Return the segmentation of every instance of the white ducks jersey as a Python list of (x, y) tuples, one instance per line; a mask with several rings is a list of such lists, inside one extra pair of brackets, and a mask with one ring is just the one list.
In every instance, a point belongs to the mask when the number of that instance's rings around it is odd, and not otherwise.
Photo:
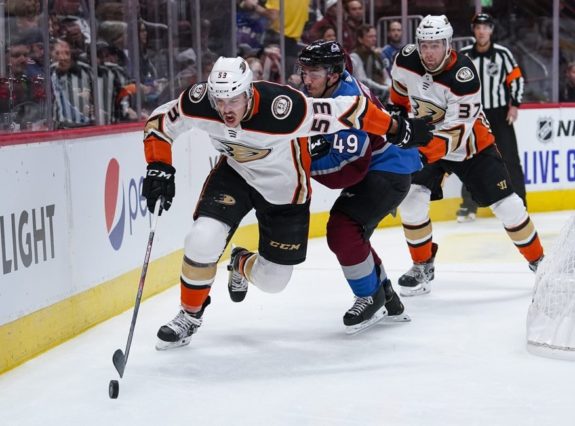
[(415, 45), (409, 43), (397, 54), (392, 71), (391, 101), (395, 104), (403, 106), (417, 117), (432, 115), (432, 121), (435, 125), (434, 136), (429, 144), (419, 149), (429, 163), (443, 159), (453, 161), (464, 161), (493, 143), (494, 138), (484, 114), (481, 102), (480, 80), (473, 64), (468, 57), (452, 51), (445, 67), (442, 71), (433, 75), (426, 71), (422, 64)]
[(352, 127), (363, 129), (371, 133), (382, 135), (388, 131), (391, 124), (390, 116), (363, 97), (351, 96), (334, 99), (313, 99), (290, 87), (267, 82), (254, 82), (253, 106), (250, 113), (237, 128), (228, 128), (208, 100), (206, 83), (198, 83), (185, 90), (178, 99), (158, 107), (151, 115), (146, 125), (144, 139), (146, 159), (148, 163), (159, 161), (172, 164), (171, 145), (180, 134), (193, 128), (201, 129), (207, 132), (215, 148), (226, 157), (227, 163), (271, 204), (304, 204), (312, 194), (309, 181), (311, 160), (308, 145), (308, 136), (333, 133)]

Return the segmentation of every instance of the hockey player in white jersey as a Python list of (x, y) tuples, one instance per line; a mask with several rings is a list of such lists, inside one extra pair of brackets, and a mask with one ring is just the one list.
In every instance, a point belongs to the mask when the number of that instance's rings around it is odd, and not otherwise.
[(512, 188), (507, 170), (496, 147), (494, 138), (482, 109), (479, 78), (471, 61), (466, 55), (459, 55), (451, 49), (453, 29), (445, 16), (432, 16), (428, 15), (421, 22), (416, 31), (416, 45), (406, 45), (397, 56), (392, 71), (391, 101), (420, 117), (432, 114), (435, 126), (434, 136), (430, 143), (418, 149), (427, 165), (412, 176), (411, 189), (400, 207), (403, 228), (413, 262), (413, 267), (398, 280), (401, 295), (409, 296), (428, 293), (434, 276), (434, 260), (438, 246), (432, 242), (432, 226), (429, 217), (429, 201), (443, 198), (442, 184), (445, 174), (455, 173), (467, 187), (475, 201), (481, 206), (490, 208), (503, 225), (512, 241), (534, 271), (544, 254), (538, 235), (521, 199)]
[(259, 253), (252, 253), (242, 248), (234, 248), (230, 262), (230, 288), (244, 288), (250, 282), (266, 292), (279, 292), (287, 285), (294, 265), (305, 261), (309, 225), (310, 179), (310, 156), (307, 136), (334, 132), (351, 127), (363, 128), (374, 134), (387, 134), (394, 144), (410, 146), (430, 141), (432, 127), (426, 119), (394, 119), (363, 97), (357, 96), (334, 99), (312, 99), (289, 87), (266, 82), (252, 82), (252, 72), (244, 59), (220, 57), (214, 65), (207, 82), (196, 84), (187, 89), (175, 100), (161, 106), (153, 112), (145, 127), (144, 146), (148, 166), (142, 192), (151, 210), (159, 197), (163, 199), (163, 209), (169, 209), (175, 192), (171, 145), (178, 135), (192, 128), (204, 129), (222, 156), (205, 181), (194, 215), (194, 223), (185, 241), (181, 275), (181, 309), (174, 319), (159, 329), (157, 348), (162, 349), (186, 345), (201, 324), (204, 311), (210, 300), (209, 293), (216, 274), (216, 265), (228, 242), (243, 218), (251, 209), (255, 209), (260, 233)]

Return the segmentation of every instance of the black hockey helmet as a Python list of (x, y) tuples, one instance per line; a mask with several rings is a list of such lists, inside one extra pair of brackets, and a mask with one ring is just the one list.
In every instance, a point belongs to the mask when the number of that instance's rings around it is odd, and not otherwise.
[(339, 43), (335, 41), (317, 40), (305, 47), (300, 53), (298, 59), (298, 64), (301, 66), (308, 66), (312, 67), (317, 66), (323, 67), (329, 70), (329, 72), (340, 74), (345, 70), (345, 53), (343, 48)]
[(492, 16), (490, 14), (486, 13), (481, 13), (474, 15), (471, 22), (472, 28), (473, 30), (473, 26), (479, 24), (486, 24), (492, 27), (493, 29), (494, 25), (494, 20)]

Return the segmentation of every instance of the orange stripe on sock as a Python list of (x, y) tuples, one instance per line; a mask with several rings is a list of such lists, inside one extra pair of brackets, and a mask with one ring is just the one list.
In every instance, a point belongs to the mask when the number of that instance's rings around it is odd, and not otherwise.
[(518, 249), (527, 261), (531, 262), (535, 261), (539, 259), (543, 256), (543, 249), (539, 238), (536, 233), (535, 237), (528, 245), (520, 247), (518, 245)]
[(207, 298), (212, 288), (208, 287), (193, 289), (186, 287), (182, 282), (180, 286), (181, 292), (181, 304), (183, 308), (187, 311), (192, 312), (198, 312)]
[(432, 255), (432, 240), (430, 240), (421, 245), (415, 246), (408, 245), (411, 257), (414, 263), (421, 263), (426, 262), (431, 259)]

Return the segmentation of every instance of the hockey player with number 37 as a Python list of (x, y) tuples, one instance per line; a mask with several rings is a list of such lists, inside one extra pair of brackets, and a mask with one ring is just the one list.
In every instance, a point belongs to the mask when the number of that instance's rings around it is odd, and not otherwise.
[(472, 62), (467, 56), (458, 54), (451, 49), (453, 29), (445, 16), (427, 16), (421, 22), (416, 31), (416, 45), (407, 45), (397, 54), (392, 71), (391, 101), (409, 110), (417, 117), (432, 115), (435, 126), (433, 141), (418, 149), (426, 163), (423, 169), (412, 176), (411, 190), (399, 208), (405, 235), (413, 262), (413, 267), (398, 280), (400, 294), (407, 296), (429, 293), (430, 282), (434, 277), (434, 260), (438, 245), (432, 242), (432, 226), (429, 217), (430, 200), (441, 199), (443, 195), (441, 187), (445, 174), (455, 173), (467, 187), (480, 206), (490, 207), (494, 214), (502, 223), (508, 235), (534, 271), (543, 257), (543, 250), (538, 235), (521, 199), (512, 188), (507, 170), (495, 144), (495, 140), (484, 114), (481, 102), (480, 81)]
[(266, 82), (252, 82), (252, 73), (245, 59), (220, 57), (214, 65), (206, 82), (196, 84), (185, 90), (178, 98), (159, 107), (151, 115), (145, 127), (144, 146), (148, 166), (142, 192), (151, 210), (160, 196), (164, 200), (163, 209), (168, 210), (175, 194), (174, 169), (172, 162), (172, 143), (181, 134), (193, 128), (201, 129), (207, 132), (214, 147), (223, 155), (205, 181), (194, 215), (194, 223), (185, 241), (181, 275), (181, 309), (174, 319), (159, 329), (157, 349), (166, 349), (188, 344), (202, 322), (203, 312), (210, 302), (209, 293), (216, 274), (216, 264), (242, 219), (250, 210), (255, 209), (259, 227), (259, 253), (252, 253), (238, 246), (232, 250), (229, 280), (230, 294), (235, 301), (243, 298), (249, 281), (265, 292), (280, 292), (289, 282), (294, 265), (305, 261), (309, 225), (310, 179), (310, 156), (307, 137), (353, 127), (362, 128), (375, 134), (388, 134), (392, 142), (402, 145), (426, 144), (430, 139), (432, 127), (425, 118), (411, 119), (393, 118), (363, 97), (358, 96), (333, 99), (312, 99), (289, 87)]

